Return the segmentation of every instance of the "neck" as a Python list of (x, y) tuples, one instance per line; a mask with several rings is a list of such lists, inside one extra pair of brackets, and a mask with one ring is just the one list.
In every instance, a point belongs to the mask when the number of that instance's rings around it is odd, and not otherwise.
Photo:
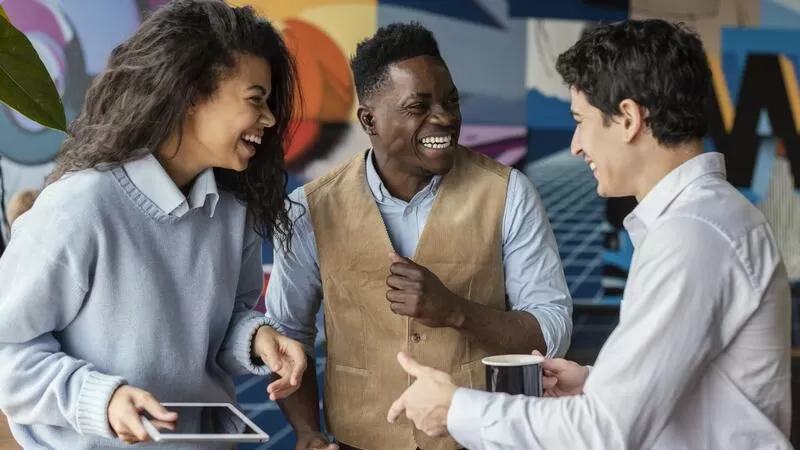
[(193, 162), (191, 156), (194, 152), (188, 147), (185, 138), (179, 148), (177, 138), (173, 137), (158, 150), (155, 155), (158, 160), (177, 187), (185, 194), (198, 174), (204, 170), (205, 168)]
[(635, 194), (636, 199), (640, 202), (655, 186), (660, 181), (671, 172), (684, 163), (703, 152), (703, 145), (702, 141), (698, 141), (667, 148), (659, 145), (655, 148), (643, 152), (646, 156), (647, 160), (647, 164), (642, 164)]
[(433, 175), (412, 175), (407, 173), (400, 168), (395, 166), (393, 162), (385, 158), (381, 158), (378, 152), (372, 151), (373, 162), (380, 177), (384, 185), (392, 196), (408, 202), (420, 191), (428, 185), (433, 177)]

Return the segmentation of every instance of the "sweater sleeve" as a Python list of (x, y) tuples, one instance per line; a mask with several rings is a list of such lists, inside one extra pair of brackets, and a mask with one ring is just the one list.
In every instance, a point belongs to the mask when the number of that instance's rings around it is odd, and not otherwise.
[[(22, 424), (41, 424), (71, 428), (82, 434), (92, 434), (111, 438), (115, 437), (108, 424), (107, 406), (113, 393), (126, 380), (101, 373), (90, 363), (70, 356), (63, 352), (57, 335), (75, 319), (81, 309), (86, 296), (89, 277), (89, 255), (82, 254), (82, 239), (62, 230), (55, 219), (50, 218), (51, 223), (29, 229), (15, 231), (0, 261), (0, 409), (7, 414), (11, 422)], [(44, 224), (48, 220), (40, 217), (35, 220)]]
[(262, 314), (254, 310), (263, 287), (264, 277), (261, 261), (261, 238), (254, 230), (248, 229), (236, 295), (234, 309), (230, 325), (219, 356), (218, 361), (222, 368), (231, 375), (249, 374), (260, 375), (267, 375), (271, 372), (267, 366), (259, 361), (254, 361), (251, 357), (252, 342), (256, 331), (262, 326), (269, 325), (268, 319)]

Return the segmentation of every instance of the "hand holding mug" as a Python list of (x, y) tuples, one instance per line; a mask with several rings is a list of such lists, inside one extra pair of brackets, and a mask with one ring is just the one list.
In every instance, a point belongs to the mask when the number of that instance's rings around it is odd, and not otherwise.
[[(589, 369), (572, 361), (560, 358), (548, 358), (543, 361), (543, 388), (545, 397), (555, 397), (579, 395), (583, 392), (583, 387), (588, 376)], [(534, 350), (533, 355), (541, 356), (540, 352)]]

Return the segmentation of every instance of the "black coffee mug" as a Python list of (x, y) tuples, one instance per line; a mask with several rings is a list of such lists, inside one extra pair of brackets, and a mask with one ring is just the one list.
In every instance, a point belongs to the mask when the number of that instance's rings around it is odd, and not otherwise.
[(528, 396), (543, 397), (542, 368), (543, 357), (532, 355), (498, 355), (484, 358), (482, 359), (486, 373), (486, 386), (488, 392), (501, 392), (516, 395), (522, 394)]

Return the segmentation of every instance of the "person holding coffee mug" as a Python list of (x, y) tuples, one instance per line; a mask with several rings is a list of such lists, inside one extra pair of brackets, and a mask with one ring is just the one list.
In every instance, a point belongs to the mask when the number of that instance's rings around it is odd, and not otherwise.
[(388, 421), (397, 420), (404, 411), (420, 430), (435, 436), (447, 434), (470, 450), (523, 448), (566, 449), (788, 449), (791, 420), (790, 362), (790, 291), (787, 272), (771, 229), (761, 212), (725, 180), (724, 158), (719, 153), (704, 153), (702, 140), (707, 131), (710, 75), (700, 38), (683, 27), (660, 20), (633, 20), (589, 29), (574, 46), (559, 56), (556, 68), (571, 89), (571, 111), (578, 124), (570, 147), (573, 154), (584, 158), (594, 172), (600, 196), (635, 196), (639, 203), (624, 223), (636, 248), (620, 311), (620, 320), (591, 369), (560, 358), (542, 361), (544, 397), (485, 392), (458, 387), (448, 375), (424, 366), (402, 353), (398, 356), (404, 371), (417, 379), (388, 410)]

